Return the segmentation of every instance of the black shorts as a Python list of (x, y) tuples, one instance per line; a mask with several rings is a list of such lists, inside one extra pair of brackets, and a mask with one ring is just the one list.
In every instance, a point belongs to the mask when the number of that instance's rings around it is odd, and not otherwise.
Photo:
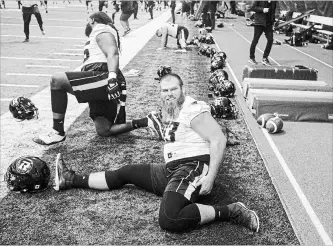
[(178, 26), (177, 30), (177, 34), (176, 39), (177, 37), (177, 42), (178, 46), (180, 44), (179, 41), (181, 39), (185, 39), (185, 41), (188, 39), (189, 33), (188, 29), (186, 27), (182, 26)]
[[(109, 121), (113, 123), (117, 113), (117, 105), (113, 102), (108, 100), (108, 94), (106, 88), (108, 81), (108, 71), (104, 69), (104, 71), (91, 71), (69, 72), (65, 73), (74, 92), (75, 97), (79, 103), (86, 103), (88, 102), (90, 110), (90, 117), (94, 120), (98, 116), (102, 116), (106, 117)], [(119, 69), (117, 73), (117, 78), (119, 82), (126, 81), (121, 71)]]
[[(151, 175), (153, 186), (154, 193), (160, 196), (162, 196), (164, 192), (171, 191), (176, 192), (181, 194), (190, 201), (193, 202), (197, 201), (199, 197), (200, 186), (197, 187), (196, 184), (200, 178), (208, 173), (209, 161), (209, 156), (203, 156), (196, 158), (186, 159), (178, 161), (177, 165), (173, 167), (168, 165), (162, 164), (151, 164)], [(202, 161), (202, 159), (207, 159), (207, 161)]]

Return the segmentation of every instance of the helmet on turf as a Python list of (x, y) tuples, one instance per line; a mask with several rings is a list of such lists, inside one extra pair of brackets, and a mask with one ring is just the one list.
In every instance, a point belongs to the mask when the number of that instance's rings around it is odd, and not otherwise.
[(12, 114), (14, 118), (22, 120), (31, 119), (35, 117), (39, 118), (38, 117), (38, 107), (37, 109), (33, 103), (32, 103), (30, 99), (23, 97), (18, 97), (13, 99), (12, 99), (9, 105), (9, 109)]
[(159, 80), (164, 76), (167, 74), (171, 73), (172, 71), (171, 67), (169, 66), (161, 65), (158, 67), (157, 74), (159, 78), (158, 78)]
[(211, 72), (213, 72), (217, 70), (218, 69), (223, 69), (225, 66), (225, 60), (220, 56), (216, 56), (216, 54), (215, 54), (211, 61)]
[(206, 35), (201, 35), (199, 38), (199, 42), (201, 43), (205, 43), (206, 41)]
[(202, 55), (206, 55), (206, 51), (208, 47), (204, 45), (201, 45), (198, 51), (198, 53)]
[(205, 43), (210, 44), (214, 44), (215, 43), (213, 37), (211, 35), (207, 35), (206, 38)]
[(225, 61), (227, 58), (227, 57), (226, 53), (222, 51), (217, 51), (219, 52), (216, 52), (212, 58), (212, 60), (217, 57), (222, 57)]
[(215, 90), (214, 94), (219, 97), (233, 97), (235, 92), (235, 87), (233, 83), (234, 82), (228, 81), (230, 80), (226, 80), (224, 81), (219, 83), (215, 85)]
[(209, 78), (209, 83), (213, 84), (214, 85), (219, 84), (217, 83), (222, 83), (223, 81), (228, 80), (228, 74), (225, 70), (221, 69), (218, 69), (212, 73), (211, 74)]
[(211, 50), (212, 48), (211, 47), (207, 47), (205, 55), (208, 57), (212, 56), (211, 55)]
[(211, 48), (211, 57), (213, 57), (215, 55), (216, 51), (216, 49), (215, 48)]
[(7, 183), (7, 187), (12, 191), (19, 191), (23, 193), (28, 192), (36, 192), (45, 190), (48, 186), (48, 183), (50, 179), (50, 170), (46, 162), (37, 157), (29, 156), (24, 156), (17, 159), (13, 162), (9, 166), (5, 175), (5, 182)]
[(236, 111), (237, 113), (235, 106), (231, 101), (229, 98), (223, 97), (220, 97), (216, 98), (213, 104), (210, 104), (211, 108), (211, 113), (213, 117), (220, 118), (235, 118), (236, 116)]

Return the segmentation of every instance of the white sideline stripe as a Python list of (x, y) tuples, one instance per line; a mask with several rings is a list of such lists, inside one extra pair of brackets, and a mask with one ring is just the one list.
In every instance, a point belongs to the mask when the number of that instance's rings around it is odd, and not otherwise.
[(7, 76), (30, 76), (45, 77), (49, 77), (53, 75), (49, 74), (37, 74), (21, 73), (6, 73)]
[(83, 51), (83, 49), (65, 49), (63, 50), (70, 51)]
[[(318, 233), (321, 237), (325, 244), (326, 245), (332, 245), (332, 241), (327, 233), (306, 197), (304, 193), (297, 182), (288, 166), (278, 149), (271, 137), (265, 129), (262, 129), (263, 132), (266, 138), (274, 152), (279, 161), (279, 162), (283, 169), (289, 180), (296, 192), (301, 202), (310, 218), (316, 229)], [(242, 89), (238, 80), (229, 64), (227, 63), (229, 69), (240, 90), (242, 91)], [(221, 50), (217, 43), (216, 42), (216, 46), (218, 50)]]
[[(5, 102), (10, 101), (14, 98), (1, 98), (0, 101), (4, 101)], [(2, 181), (1, 179), (0, 183)]]
[(83, 54), (81, 53), (52, 53), (56, 55), (73, 56), (83, 56)]
[(20, 87), (35, 88), (40, 86), (38, 85), (27, 85), (13, 84), (0, 84), (1, 87)]
[(271, 147), (275, 153), (283, 169), (302, 203), (309, 216), (317, 231), (321, 237), (324, 242), (325, 245), (332, 245), (332, 241), (326, 231), (316, 214), (301, 188), (292, 173), (284, 159), (272, 139), (267, 130), (262, 128), (262, 130)]
[[(45, 88), (30, 98), (39, 110), (39, 118), (26, 121), (17, 122), (12, 116), (10, 112), (3, 114), (0, 121), (1, 147), (0, 164), (0, 201), (9, 192), (4, 182), (4, 175), (10, 163), (20, 156), (26, 155), (43, 156), (43, 153), (49, 149), (49, 146), (43, 146), (36, 144), (32, 141), (32, 138), (41, 133), (41, 129), (50, 129), (52, 125), (52, 114), (50, 92), (50, 87)], [(156, 30), (171, 17), (171, 12), (167, 11), (147, 24), (132, 32), (122, 40), (122, 44), (123, 50), (120, 59), (119, 68), (123, 69), (154, 35)], [(84, 111), (87, 107), (86, 103), (79, 104), (74, 96), (68, 94), (68, 105), (66, 113), (65, 130), (66, 131)]]
[(57, 66), (43, 65), (25, 65), (25, 67), (33, 67), (48, 68), (71, 68), (68, 66)]
[(0, 57), (0, 59), (5, 59), (22, 60), (27, 60), (44, 61), (59, 61), (76, 62), (82, 62), (82, 60), (78, 60), (64, 59), (60, 59), (44, 58), (37, 58), (21, 57)]
[[(238, 32), (234, 29), (232, 27), (228, 26), (228, 28), (229, 28), (239, 35), (241, 37), (250, 44), (251, 44), (251, 42)], [(282, 66), (270, 56), (268, 57), (279, 66)], [(261, 48), (256, 47), (256, 49), (257, 49), (262, 53), (263, 53), (265, 52), (260, 49)]]
[[(84, 38), (80, 38), (64, 37), (57, 37), (41, 36), (30, 36), (30, 38), (34, 38), (49, 39), (55, 39), (70, 40), (85, 40)], [(10, 37), (25, 38), (25, 36), (21, 35), (0, 35), (0, 37)]]
[(74, 45), (74, 47), (84, 47), (86, 45)]
[[(76, 20), (60, 19), (44, 19), (43, 17), (43, 21), (45, 22), (50, 21), (59, 21), (74, 22), (82, 22), (86, 23), (86, 19)], [(2, 18), (9, 19), (13, 19), (22, 20), (22, 18), (12, 17), (0, 17)]]
[[(285, 45), (307, 56), (327, 66), (331, 68), (333, 68), (333, 66), (330, 65), (326, 63), (325, 62), (318, 59), (298, 49), (292, 46), (288, 45)], [(283, 42), (277, 39), (276, 40), (280, 42), (284, 45)]]
[[(43, 26), (47, 31), (47, 28), (67, 28), (74, 29), (72, 28), (76, 29), (74, 28), (79, 29), (84, 29), (84, 27), (72, 26)], [(22, 24), (13, 24), (5, 23), (1, 23), (1, 25), (12, 26), (22, 26)], [(34, 25), (29, 25), (32, 26), (39, 27), (39, 25), (38, 25), (32, 24)]]

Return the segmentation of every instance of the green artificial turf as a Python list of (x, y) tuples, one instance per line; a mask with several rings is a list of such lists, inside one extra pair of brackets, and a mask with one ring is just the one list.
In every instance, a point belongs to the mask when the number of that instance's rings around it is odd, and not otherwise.
[[(211, 195), (202, 198), (200, 202), (207, 204), (224, 204), (240, 200), (249, 207), (257, 212), (261, 222), (259, 233), (254, 233), (246, 228), (228, 223), (214, 222), (192, 231), (181, 233), (171, 233), (161, 230), (158, 223), (158, 212), (161, 198), (131, 185), (119, 190), (109, 191), (102, 191), (75, 189), (57, 192), (51, 188), (42, 193), (30, 194), (9, 193), (0, 203), (0, 244), (204, 244), (299, 244), (262, 160), (244, 121), (240, 112), (237, 119), (227, 120), (217, 119), (219, 124), (232, 130), (241, 144), (227, 147), (225, 157), (216, 180), (216, 187)], [(54, 161), (57, 153), (61, 152), (67, 165), (80, 174), (87, 174), (91, 172), (115, 169), (127, 164), (163, 163), (162, 147), (164, 143), (157, 140), (145, 129), (136, 130), (116, 137), (103, 138), (96, 135), (93, 123), (89, 118), (87, 109), (69, 129), (66, 141), (48, 149), (42, 158), (49, 162), (54, 177)], [(133, 69), (142, 71), (141, 76), (127, 78), (128, 89), (127, 114), (128, 119), (143, 117), (151, 111), (156, 110), (159, 104), (159, 84), (155, 79), (158, 65), (168, 65), (184, 79), (187, 94), (201, 100), (208, 101), (208, 82), (210, 63), (208, 58), (198, 55), (195, 46), (186, 54), (175, 54), (170, 51), (155, 52), (161, 40), (154, 36), (149, 42), (125, 68), (123, 72)], [(198, 30), (193, 27), (193, 22), (183, 21), (190, 30), (190, 38)], [(175, 40), (169, 39), (170, 46), (175, 49), (176, 45)]]

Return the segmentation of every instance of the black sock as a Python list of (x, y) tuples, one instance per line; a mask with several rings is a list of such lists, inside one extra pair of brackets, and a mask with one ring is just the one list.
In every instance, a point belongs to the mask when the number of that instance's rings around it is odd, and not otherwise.
[(148, 125), (148, 119), (149, 118), (145, 117), (141, 119), (136, 119), (132, 120), (132, 125), (134, 129), (135, 129), (143, 127), (147, 127)]
[(80, 175), (74, 174), (73, 184), (73, 188), (86, 188), (86, 189), (90, 188), (88, 183), (89, 177), (89, 175), (82, 175), (84, 176)]
[(64, 119), (53, 119), (53, 129), (59, 132), (59, 134), (63, 136), (65, 135), (64, 128)]
[(215, 220), (218, 221), (229, 221), (229, 210), (227, 206), (214, 206), (215, 212)]

